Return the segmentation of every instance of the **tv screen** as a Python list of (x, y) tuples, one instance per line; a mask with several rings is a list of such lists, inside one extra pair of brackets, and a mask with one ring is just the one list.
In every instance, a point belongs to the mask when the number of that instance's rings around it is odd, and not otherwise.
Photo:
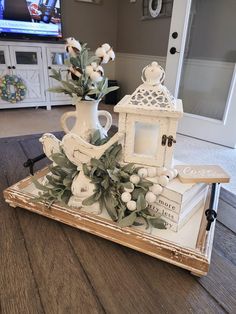
[(15, 35), (22, 35), (23, 37), (32, 36), (37, 36), (61, 38), (62, 37), (61, 22), (61, 5), (60, 0), (33, 0), (29, 1), (25, 0), (0, 0), (0, 36), (7, 36), (12, 37)]

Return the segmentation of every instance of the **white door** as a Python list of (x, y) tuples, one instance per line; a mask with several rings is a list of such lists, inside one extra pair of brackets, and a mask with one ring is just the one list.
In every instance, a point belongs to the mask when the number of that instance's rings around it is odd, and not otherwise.
[(171, 23), (166, 66), (166, 77), (165, 84), (172, 92), (177, 97), (182, 98), (184, 110), (185, 114), (179, 125), (178, 132), (187, 135), (220, 144), (236, 148), (236, 69), (235, 65), (236, 59), (236, 41), (235, 37), (236, 23), (235, 15), (236, 9), (236, 1), (232, 0), (228, 0), (224, 1), (220, 0), (174, 0)]
[[(47, 48), (47, 52), (48, 70), (49, 84), (50, 88), (58, 86), (60, 86), (60, 82), (58, 82), (54, 79), (50, 77), (51, 71), (53, 69), (57, 70), (61, 69), (62, 71), (61, 73), (63, 78), (66, 79), (67, 74), (68, 76), (67, 67), (65, 66), (65, 62), (66, 60), (68, 55), (66, 53), (64, 47), (62, 48), (54, 47), (56, 48)], [(50, 91), (49, 96), (51, 101), (57, 101), (59, 100), (64, 101), (68, 101), (64, 104), (71, 103), (71, 99), (72, 98), (67, 95), (60, 93), (51, 93)]]
[(35, 101), (36, 104), (45, 100), (45, 91), (43, 71), (43, 66), (42, 59), (41, 48), (35, 47), (31, 47), (9, 46), (10, 53), (12, 74), (14, 74), (22, 78), (27, 88), (26, 99), (25, 97), (24, 102), (30, 102)]

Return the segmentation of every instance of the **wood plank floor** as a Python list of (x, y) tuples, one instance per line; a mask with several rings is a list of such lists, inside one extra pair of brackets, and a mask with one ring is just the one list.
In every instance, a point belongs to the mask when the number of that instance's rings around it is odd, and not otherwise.
[[(0, 313), (12, 314), (17, 313), (46, 313), (50, 314), (59, 313), (168, 313), (236, 313), (236, 240), (235, 233), (221, 222), (217, 222), (210, 271), (207, 277), (199, 278), (193, 276), (187, 271), (145, 255), (84, 232), (18, 208), (14, 209), (8, 206), (4, 201), (1, 192), (0, 208)], [(27, 176), (29, 171), (23, 168), (23, 162), (42, 153), (41, 145), (38, 141), (38, 135), (13, 138), (0, 139), (0, 186), (1, 190)], [(44, 159), (37, 164), (35, 170), (39, 169), (47, 164), (48, 160)]]

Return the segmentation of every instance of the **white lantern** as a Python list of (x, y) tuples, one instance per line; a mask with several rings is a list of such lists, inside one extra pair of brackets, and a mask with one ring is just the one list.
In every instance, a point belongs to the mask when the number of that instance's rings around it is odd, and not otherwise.
[(127, 95), (115, 106), (114, 111), (119, 113), (119, 132), (125, 133), (124, 146), (124, 161), (144, 165), (160, 167), (161, 166), (172, 167), (173, 149), (176, 139), (176, 134), (178, 121), (183, 115), (182, 101), (173, 97), (166, 87), (162, 85), (165, 75), (163, 68), (159, 66), (157, 62), (153, 62), (142, 70), (142, 78), (143, 84), (138, 87), (132, 95)]

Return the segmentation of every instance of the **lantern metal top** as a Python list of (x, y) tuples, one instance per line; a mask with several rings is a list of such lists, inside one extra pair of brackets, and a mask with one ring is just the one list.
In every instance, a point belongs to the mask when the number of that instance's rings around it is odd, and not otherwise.
[(143, 111), (151, 111), (149, 112), (157, 111), (159, 115), (160, 112), (171, 113), (180, 113), (176, 115), (178, 116), (182, 115), (182, 103), (180, 100), (176, 100), (164, 85), (162, 85), (165, 77), (165, 71), (157, 62), (153, 62), (145, 67), (142, 72), (142, 79), (143, 83), (136, 89), (132, 95), (126, 96), (116, 105), (114, 110), (117, 112), (133, 112), (137, 110), (138, 112)]

